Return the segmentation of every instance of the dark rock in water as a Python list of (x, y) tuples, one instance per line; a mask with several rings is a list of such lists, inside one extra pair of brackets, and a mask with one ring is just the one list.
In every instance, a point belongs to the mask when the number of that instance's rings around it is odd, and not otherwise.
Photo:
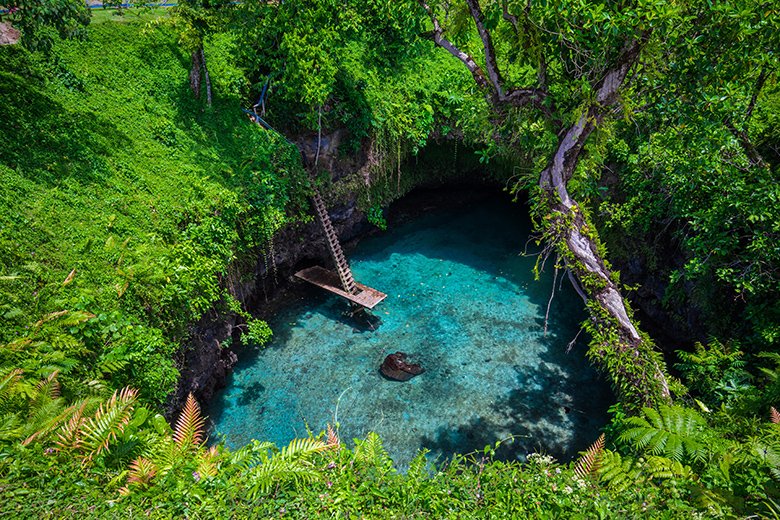
[(397, 381), (407, 381), (413, 377), (424, 372), (424, 369), (418, 364), (406, 363), (407, 355), (401, 351), (387, 356), (381, 366), (380, 371), (386, 378)]

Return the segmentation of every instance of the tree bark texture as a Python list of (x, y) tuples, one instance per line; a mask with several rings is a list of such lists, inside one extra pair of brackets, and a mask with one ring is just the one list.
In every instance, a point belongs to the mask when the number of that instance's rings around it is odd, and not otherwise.
[(191, 53), (191, 58), (192, 64), (189, 76), (190, 86), (196, 99), (200, 99), (202, 86), (205, 84), (206, 90), (206, 98), (208, 106), (212, 106), (212, 90), (210, 78), (203, 47), (201, 46)]

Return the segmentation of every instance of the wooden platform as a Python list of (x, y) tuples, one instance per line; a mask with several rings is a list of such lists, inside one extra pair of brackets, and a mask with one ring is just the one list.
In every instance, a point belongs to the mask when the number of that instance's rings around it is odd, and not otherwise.
[(344, 298), (352, 302), (368, 309), (372, 309), (379, 303), (386, 298), (386, 294), (356, 282), (355, 284), (357, 289), (356, 294), (350, 294), (342, 289), (339, 277), (336, 273), (319, 266), (314, 266), (295, 273), (296, 277), (318, 286), (328, 291)]

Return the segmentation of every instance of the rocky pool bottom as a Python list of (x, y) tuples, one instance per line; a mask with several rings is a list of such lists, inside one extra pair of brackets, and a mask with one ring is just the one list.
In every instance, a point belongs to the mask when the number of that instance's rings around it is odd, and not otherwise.
[[(282, 309), (270, 322), (275, 338), (264, 350), (244, 350), (226, 388), (215, 397), (210, 410), (214, 438), (223, 438), (230, 447), (242, 446), (252, 439), (269, 440), (283, 446), (294, 438), (323, 430), (328, 423), (337, 424), (342, 439), (364, 438), (369, 431), (377, 431), (398, 468), (404, 468), (422, 447), (429, 449), (431, 460), (467, 453), (508, 438), (497, 453), (501, 458), (523, 460), (528, 453), (541, 451), (566, 460), (591, 443), (607, 420), (606, 409), (615, 400), (606, 383), (595, 373), (584, 356), (586, 346), (581, 339), (569, 348), (584, 318), (581, 300), (559, 276), (545, 335), (544, 318), (553, 283), (551, 261), (539, 281), (533, 277), (534, 256), (524, 255), (531, 224), (519, 205), (496, 199), (465, 207), (426, 214), (362, 242), (350, 257), (356, 279), (389, 295), (374, 311), (374, 323), (348, 317), (346, 303), (315, 288), (303, 290), (303, 296)], [(399, 350), (426, 371), (406, 382), (387, 380), (378, 370), (386, 356)]]

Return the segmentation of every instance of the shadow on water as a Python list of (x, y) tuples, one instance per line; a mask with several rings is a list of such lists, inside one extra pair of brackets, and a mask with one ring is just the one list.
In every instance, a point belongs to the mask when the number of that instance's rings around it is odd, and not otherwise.
[[(434, 435), (420, 436), (420, 445), (429, 449), (435, 457), (446, 459), (455, 453), (465, 454), (483, 450), (499, 441), (503, 441), (495, 451), (495, 459), (507, 461), (516, 460), (525, 461), (528, 454), (536, 452), (548, 454), (563, 462), (573, 459), (587, 445), (595, 439), (598, 431), (609, 419), (603, 404), (615, 401), (611, 391), (603, 385), (579, 380), (559, 369), (559, 356), (543, 355), (544, 362), (530, 369), (517, 365), (513, 366), (516, 376), (516, 387), (493, 403), (488, 410), (480, 410), (477, 418), (467, 423), (439, 428)], [(504, 436), (496, 434), (503, 431)]]

